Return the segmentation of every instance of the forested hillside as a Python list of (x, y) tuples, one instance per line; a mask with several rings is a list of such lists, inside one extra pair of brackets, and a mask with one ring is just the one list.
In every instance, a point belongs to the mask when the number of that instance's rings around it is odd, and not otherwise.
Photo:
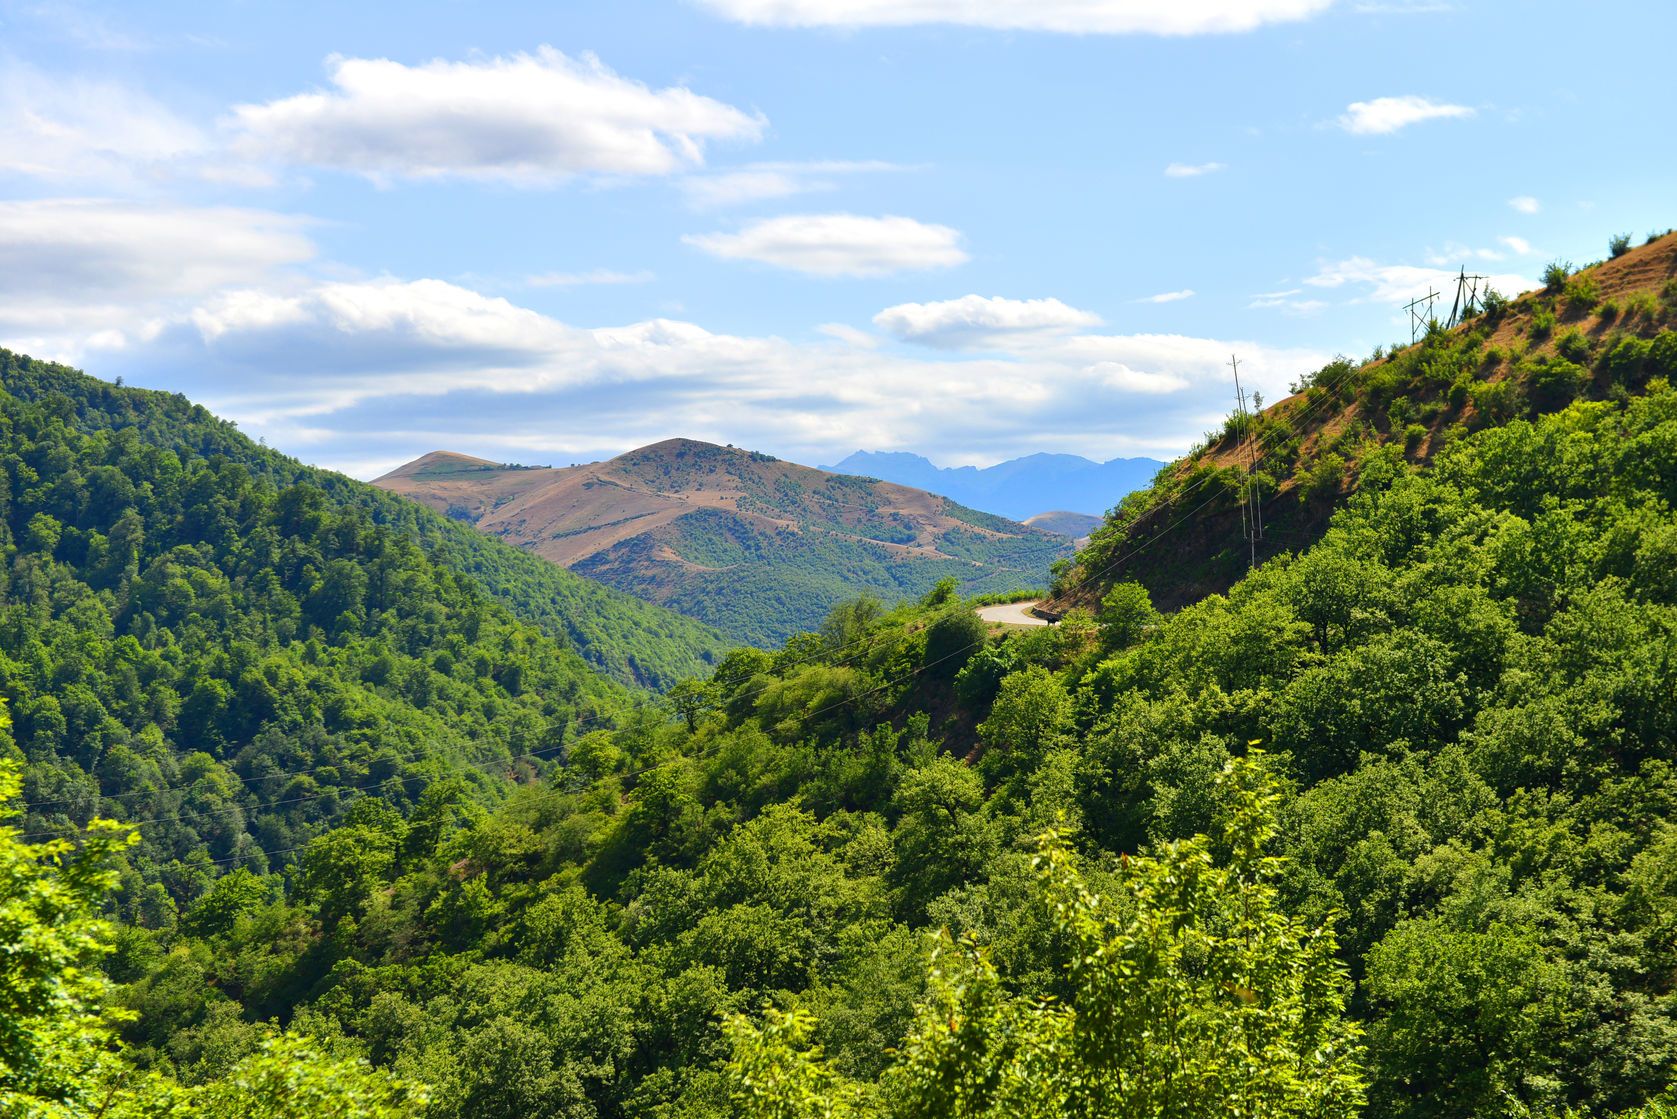
[(1074, 564), (1063, 565), (1054, 586), (1059, 609), (1093, 605), (1111, 583), (1133, 578), (1151, 589), (1163, 607), (1174, 608), (1226, 589), (1246, 570), (1250, 554), (1241, 509), (1250, 484), (1261, 497), (1264, 531), (1256, 549), (1259, 558), (1302, 549), (1324, 532), (1339, 496), (1357, 488), (1362, 462), (1394, 445), (1412, 462), (1425, 462), (1465, 432), (1560, 409), (1575, 399), (1624, 398), (1652, 378), (1677, 376), (1677, 232), (1667, 232), (1633, 248), (1628, 237), (1612, 238), (1609, 259), (1577, 270), (1568, 262), (1555, 262), (1545, 270), (1545, 287), (1510, 300), (1492, 291), (1451, 331), (1434, 324), (1418, 344), (1380, 347), (1361, 362), (1341, 357), (1293, 385), (1293, 394), (1248, 419), (1235, 416), (1146, 488), (1128, 495)]
[[(219, 874), (236, 866), (272, 870), (372, 790), (406, 810), (447, 818), (452, 804), (501, 798), (510, 778), (532, 776), (555, 762), (566, 737), (610, 721), (646, 698), (602, 676), (569, 645), (519, 618), (449, 560), (478, 556), (501, 572), (507, 599), (538, 598), (575, 577), (518, 579), (526, 558), (475, 537), (461, 546), (454, 531), (376, 491), (297, 466), (257, 447), (182, 401), (100, 385), (77, 374), (7, 355), (6, 392), (0, 395), (0, 528), (6, 559), (0, 582), (0, 691), (16, 719), (3, 751), (23, 761), (26, 836), (66, 835), (96, 812), (145, 822), (140, 845), (129, 856), (122, 911), (142, 924), (168, 920)], [(662, 649), (657, 636), (631, 634), (635, 619), (659, 613), (630, 599), (627, 618), (578, 619), (597, 656), (632, 666), (702, 664), (701, 656)], [(567, 601), (549, 598), (547, 621), (589, 604), (610, 606), (619, 596), (586, 591)], [(624, 649), (606, 644), (617, 633), (633, 638)]]
[(1420, 465), (1396, 443), (1364, 450), (1357, 487), (1318, 541), (1167, 617), (1131, 582), (1059, 627), (992, 637), (946, 589), (890, 613), (853, 603), (779, 653), (732, 653), (707, 683), (677, 690), (671, 716), (591, 733), (568, 749), (566, 768), (486, 814), (362, 799), (340, 830), (308, 844), (285, 875), (228, 875), (184, 911), (138, 911), (112, 967), (137, 1018), (123, 1028), (134, 1059), (195, 1082), (221, 1074), (257, 1044), (256, 1020), (293, 1021), (432, 1089), (433, 1116), (1284, 1115), (1434, 1117), (1616, 1115), (1669, 1099), (1677, 1066), (1677, 511), (1677, 391), (1651, 373), (1610, 398), (1456, 434)]
[(584, 659), (625, 684), (660, 689), (681, 678), (707, 669), (730, 645), (721, 635), (702, 624), (553, 567), (514, 548), (501, 546), (446, 518), (339, 474), (310, 467), (257, 443), (183, 396), (111, 385), (61, 365), (38, 361), (0, 349), (0, 387), (20, 401), (52, 404), (71, 426), (87, 435), (127, 430), (142, 443), (180, 456), (234, 463), (261, 485), (281, 488), (302, 484), (321, 490), (334, 508), (356, 509), (367, 521), (411, 538), (442, 566), (467, 575), (519, 617), (576, 650)]

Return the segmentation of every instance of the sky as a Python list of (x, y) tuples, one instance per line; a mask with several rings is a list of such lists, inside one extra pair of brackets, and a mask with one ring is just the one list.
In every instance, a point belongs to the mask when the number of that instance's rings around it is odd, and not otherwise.
[(1036, 452), (1171, 458), (1217, 426), (1235, 402), (1229, 358), (1268, 400), (1339, 352), (1357, 357), (1410, 335), (1401, 305), (1467, 268), (1509, 293), (1531, 286), (1549, 260), (1599, 260), (1614, 233), (1644, 234), (1677, 224), (1677, 147), (1669, 142), (1669, 56), (1677, 10), (1668, 0), (1560, 4), (1541, 0), (569, 0), (562, 3), (0, 3), (0, 345), (125, 382), (184, 393), (291, 455), (366, 478), (436, 448), (535, 465), (591, 461), (675, 435), (733, 444), (819, 466), (859, 449), (917, 451), (941, 465), (985, 464)]

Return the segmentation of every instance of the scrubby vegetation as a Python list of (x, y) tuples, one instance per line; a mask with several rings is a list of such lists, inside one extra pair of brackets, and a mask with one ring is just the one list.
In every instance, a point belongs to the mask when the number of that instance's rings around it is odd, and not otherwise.
[[(1546, 288), (1511, 301), (1491, 293), (1481, 311), (1455, 330), (1430, 329), (1417, 345), (1380, 350), (1361, 363), (1341, 357), (1295, 383), (1293, 397), (1251, 419), (1249, 429), (1232, 423), (1159, 477), (1151, 488), (1127, 496), (1074, 562), (1058, 566), (1053, 591), (1062, 604), (1092, 606), (1115, 578), (1138, 578), (1168, 607), (1183, 605), (1209, 591), (1225, 590), (1247, 566), (1238, 510), (1245, 492), (1249, 436), (1259, 462), (1253, 482), (1263, 492), (1274, 532), (1261, 554), (1297, 547), (1323, 532), (1336, 495), (1355, 487), (1364, 458), (1391, 443), (1424, 460), (1467, 432), (1560, 409), (1579, 397), (1602, 399), (1639, 392), (1651, 377), (1677, 377), (1677, 279), (1656, 291), (1641, 286), (1605, 300), (1598, 266), (1577, 273), (1560, 261), (1545, 273)], [(1175, 548), (1153, 547), (1151, 540), (1167, 534), (1180, 543)], [(1268, 494), (1296, 493), (1296, 502), (1270, 502)]]
[[(1677, 1099), (1677, 336), (1670, 327), (1677, 285), (1611, 324), (1567, 304), (1571, 276), (1555, 291), (1371, 362), (1335, 361), (1249, 425), (1267, 455), (1254, 480), (1210, 445), (1125, 508), (1074, 569), (1087, 578), (1148, 540), (1147, 502), (1234, 509), (1249, 484), (1321, 526), (1216, 592), (1164, 611), (1146, 578), (1113, 575), (1056, 627), (993, 633), (946, 580), (909, 605), (854, 598), (777, 652), (738, 649), (649, 708), (588, 673), (581, 660), (356, 506), (128, 433), (77, 430), (66, 403), (3, 401), (10, 543), (0, 669), (19, 722), (0, 759), (0, 800), (23, 788), (27, 823), (0, 836), (0, 1113), (69, 1115), (314, 1113), (440, 1117), (1297, 1116), (1402, 1119), (1667, 1118)], [(1534, 346), (1536, 308), (1551, 307), (1560, 336)], [(141, 835), (133, 845), (94, 813), (128, 816)]]
[[(991, 639), (945, 591), (921, 607), (855, 609), (779, 653), (735, 652), (667, 718), (638, 718), (575, 742), (564, 771), (487, 812), (434, 796), (413, 810), (368, 794), (336, 831), (311, 841), (284, 875), (230, 874), (191, 902), (134, 916), (109, 966), (137, 1018), (121, 1026), (128, 1062), (206, 1084), (257, 1050), (272, 1018), (432, 1088), (429, 1115), (983, 1114), (1242, 1113), (1163, 1098), (1164, 1084), (1273, 1083), (1260, 1114), (1351, 1114), (1360, 1095), (1379, 1116), (1608, 1115), (1640, 1107), (1670, 1088), (1677, 1049), (1672, 937), (1677, 905), (1670, 645), (1677, 637), (1677, 395), (1658, 380), (1628, 400), (1586, 403), (1459, 437), (1422, 468), (1391, 447), (1364, 455), (1358, 490), (1317, 545), (1266, 564), (1231, 590), (1161, 619), (1134, 586), (1105, 605), (1110, 631), (1085, 622)], [(1214, 958), (1235, 972), (1205, 972), (1206, 951), (1235, 937), (1255, 954)], [(1181, 1032), (1113, 1046), (1143, 1024), (1169, 1020)]]

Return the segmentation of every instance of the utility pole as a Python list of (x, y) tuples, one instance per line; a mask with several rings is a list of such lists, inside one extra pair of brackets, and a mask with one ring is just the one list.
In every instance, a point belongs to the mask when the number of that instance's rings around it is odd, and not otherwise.
[(1263, 536), (1261, 493), (1254, 478), (1257, 463), (1256, 442), (1254, 438), (1255, 416), (1247, 407), (1246, 396), (1240, 382), (1238, 356), (1231, 354), (1230, 366), (1233, 371), (1237, 400), (1237, 415), (1240, 421), (1242, 436), (1241, 442), (1246, 453), (1246, 485), (1241, 505), (1242, 513), (1243, 533), (1249, 544), (1249, 569), (1256, 569), (1256, 546)]
[(1442, 294), (1432, 290), (1430, 284), (1427, 296), (1419, 297), (1403, 307), (1409, 313), (1412, 331), (1411, 342), (1414, 343), (1424, 329), (1431, 326), (1435, 321), (1433, 314), (1433, 304)]
[(1462, 267), (1458, 275), (1457, 290), (1447, 327), (1452, 328), (1464, 321), (1478, 308), (1480, 297), (1480, 284), (1489, 278), (1482, 275), (1470, 275), (1465, 273), (1465, 267)]

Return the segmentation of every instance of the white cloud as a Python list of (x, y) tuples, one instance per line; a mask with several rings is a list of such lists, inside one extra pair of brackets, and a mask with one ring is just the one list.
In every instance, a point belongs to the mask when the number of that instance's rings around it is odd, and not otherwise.
[(956, 229), (896, 216), (870, 217), (844, 213), (785, 215), (750, 223), (739, 232), (684, 236), (683, 241), (724, 259), (751, 260), (813, 275), (862, 277), (887, 275), (895, 272), (951, 267), (965, 262), (969, 255), (960, 247), (961, 235)]
[(1518, 255), (1530, 255), (1533, 251), (1531, 244), (1523, 238), (1516, 236), (1504, 236), (1499, 238), (1499, 242)]
[(608, 286), (638, 284), (652, 281), (655, 277), (651, 271), (623, 272), (606, 269), (595, 269), (587, 272), (573, 273), (554, 272), (531, 275), (524, 280), (525, 284), (532, 287), (551, 287)]
[(1473, 115), (1475, 110), (1466, 106), (1436, 102), (1422, 96), (1408, 95), (1395, 97), (1384, 97), (1364, 102), (1353, 102), (1337, 121), (1339, 126), (1351, 134), (1366, 135), (1388, 134), (1425, 120), (1466, 117)]
[(844, 323), (828, 323), (817, 327), (818, 331), (849, 346), (866, 349), (876, 349), (879, 344), (879, 338)]
[(975, 346), (1007, 340), (1010, 336), (1038, 332), (1062, 332), (1101, 323), (1098, 315), (1071, 307), (1055, 298), (1020, 300), (971, 294), (958, 299), (927, 303), (907, 303), (887, 308), (874, 316), (873, 324), (901, 339), (939, 347)]
[(1190, 382), (1182, 377), (1165, 373), (1151, 373), (1135, 370), (1118, 362), (1104, 361), (1087, 367), (1083, 372), (1114, 388), (1126, 391), (1148, 394), (1168, 394), (1181, 391), (1189, 387)]
[(157, 174), (165, 163), (202, 155), (210, 145), (200, 130), (142, 92), (113, 82), (45, 72), (26, 65), (14, 64), (0, 72), (0, 172), (56, 180), (125, 180), (136, 175)]
[[(1323, 264), (1316, 274), (1303, 281), (1309, 286), (1328, 289), (1353, 288), (1361, 290), (1355, 302), (1372, 302), (1398, 305), (1426, 294), (1429, 289), (1444, 293), (1453, 292), (1457, 274), (1455, 270), (1411, 265), (1384, 265), (1363, 257), (1353, 257), (1342, 261)], [(1530, 278), (1515, 274), (1501, 274), (1488, 277), (1489, 285), (1507, 295), (1513, 295), (1539, 285)]]
[(1508, 200), (1508, 205), (1517, 212), (1528, 215), (1533, 215), (1539, 212), (1541, 205), (1537, 198), (1530, 196), (1518, 196)]
[(98, 332), (133, 331), (149, 317), (162, 315), (229, 285), (265, 282), (283, 268), (309, 260), (314, 251), (301, 218), (266, 211), (225, 207), (205, 208), (146, 206), (94, 198), (0, 202), (0, 334), (16, 343), (50, 348), (53, 356), (70, 357), (79, 351), (74, 341)]
[(1303, 289), (1295, 288), (1253, 295), (1248, 305), (1249, 309), (1274, 309), (1290, 315), (1306, 315), (1313, 314), (1328, 307), (1326, 302), (1314, 299), (1300, 299)]
[(1328, 9), (1334, 0), (699, 0), (705, 6), (727, 18), (747, 24), (778, 26), (835, 27), (902, 26), (921, 24), (946, 24), (1005, 30), (1031, 30), (1083, 34), (1130, 34), (1185, 35), (1250, 31), (1266, 24), (1302, 20)]
[(678, 434), (747, 446), (808, 462), (830, 461), (856, 447), (910, 448), (945, 457), (979, 447), (998, 459), (1051, 448), (1098, 456), (1180, 452), (1203, 432), (1207, 416), (1227, 409), (1228, 353), (1237, 350), (1258, 388), (1273, 393), (1326, 356), (1230, 340), (1029, 330), (1012, 333), (983, 355), (923, 351), (916, 357), (872, 348), (872, 337), (852, 328), (822, 328), (829, 339), (808, 343), (715, 333), (689, 322), (661, 319), (597, 328), (572, 326), (514, 303), (442, 281), (385, 279), (226, 291), (95, 354), (94, 373), (183, 391), (292, 452), (335, 465), (390, 465), (440, 445), (522, 461), (572, 461)]
[(1225, 170), (1226, 164), (1214, 161), (1197, 164), (1186, 164), (1178, 162), (1170, 163), (1165, 169), (1165, 176), (1176, 178), (1196, 177)]
[(696, 209), (712, 209), (838, 189), (840, 177), (862, 173), (901, 170), (899, 165), (878, 161), (812, 161), (808, 162), (762, 162), (712, 174), (687, 176), (681, 180), (680, 187), (690, 206)]
[(1175, 302), (1195, 297), (1196, 293), (1193, 289), (1180, 289), (1182, 290), (1164, 292), (1156, 294), (1137, 300), (1137, 302), (1160, 304)]
[(357, 172), (376, 179), (457, 177), (532, 185), (550, 184), (577, 175), (663, 175), (702, 164), (704, 145), (711, 140), (757, 140), (765, 124), (763, 118), (679, 87), (656, 90), (618, 75), (590, 54), (575, 60), (547, 46), (533, 53), (468, 62), (431, 61), (414, 67), (386, 59), (329, 58), (332, 91), (304, 93), (258, 105), (235, 106), (230, 119), (238, 149), (250, 155)]

